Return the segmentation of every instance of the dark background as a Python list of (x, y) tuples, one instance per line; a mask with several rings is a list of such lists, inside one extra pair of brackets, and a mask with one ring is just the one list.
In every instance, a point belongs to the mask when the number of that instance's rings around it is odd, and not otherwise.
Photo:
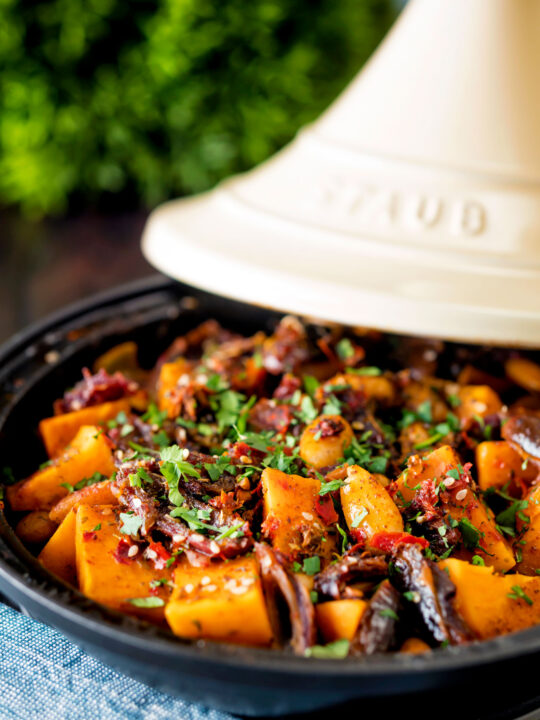
[(164, 200), (212, 188), (220, 179), (259, 163), (291, 139), (299, 127), (315, 118), (338, 94), (373, 51), (393, 21), (400, 3), (396, 0), (134, 0), (6, 0), (0, 4), (0, 340), (55, 308), (104, 288), (151, 273), (139, 250), (139, 239), (147, 212)]

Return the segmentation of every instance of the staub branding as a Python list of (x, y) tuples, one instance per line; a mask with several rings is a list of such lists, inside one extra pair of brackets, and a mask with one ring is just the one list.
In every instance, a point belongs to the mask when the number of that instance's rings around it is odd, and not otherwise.
[(447, 197), (434, 193), (406, 191), (394, 188), (384, 189), (372, 183), (364, 183), (343, 178), (329, 177), (316, 190), (314, 200), (320, 212), (331, 213), (336, 219), (347, 220), (358, 230), (405, 230), (418, 232), (436, 230), (456, 236), (470, 237), (484, 234), (487, 224), (487, 215), (485, 207), (476, 200), (467, 198)]

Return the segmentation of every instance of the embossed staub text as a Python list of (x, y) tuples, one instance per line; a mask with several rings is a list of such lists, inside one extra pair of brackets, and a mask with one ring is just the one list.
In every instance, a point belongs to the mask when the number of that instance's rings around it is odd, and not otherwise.
[(363, 230), (375, 229), (404, 230), (427, 233), (435, 229), (456, 236), (469, 237), (481, 235), (485, 232), (487, 224), (487, 215), (485, 207), (478, 201), (470, 198), (446, 197), (441, 194), (397, 189), (383, 189), (373, 184), (364, 184), (339, 178), (327, 178), (316, 190), (313, 198), (319, 210), (346, 220)]

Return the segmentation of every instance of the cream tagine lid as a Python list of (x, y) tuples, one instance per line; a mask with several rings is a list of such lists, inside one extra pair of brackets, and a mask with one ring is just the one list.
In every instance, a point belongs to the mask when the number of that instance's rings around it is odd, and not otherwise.
[(209, 193), (164, 204), (151, 214), (143, 236), (143, 251), (150, 262), (172, 277), (222, 295), (308, 316), (386, 330), (469, 341), (540, 346), (540, 0), (412, 0), (378, 51), (352, 83), (318, 121), (302, 130), (290, 145), (256, 169), (226, 181)]

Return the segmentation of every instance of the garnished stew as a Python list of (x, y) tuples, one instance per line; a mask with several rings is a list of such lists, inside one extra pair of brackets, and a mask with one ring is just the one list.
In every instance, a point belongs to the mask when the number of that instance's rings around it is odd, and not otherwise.
[(20, 536), (46, 568), (92, 599), (114, 609), (170, 628), (179, 638), (212, 640), (249, 645), (292, 648), (295, 653), (315, 657), (344, 657), (394, 651), (414, 653), (491, 638), (540, 623), (540, 368), (532, 354), (389, 336), (367, 330), (318, 326), (285, 316), (270, 335), (238, 336), (210, 320), (175, 340), (150, 372), (138, 368), (134, 343), (117, 346), (98, 359), (93, 370), (82, 369), (82, 379), (54, 403), (54, 413), (38, 426), (49, 458), (31, 477), (19, 481), (5, 468), (5, 502)]

